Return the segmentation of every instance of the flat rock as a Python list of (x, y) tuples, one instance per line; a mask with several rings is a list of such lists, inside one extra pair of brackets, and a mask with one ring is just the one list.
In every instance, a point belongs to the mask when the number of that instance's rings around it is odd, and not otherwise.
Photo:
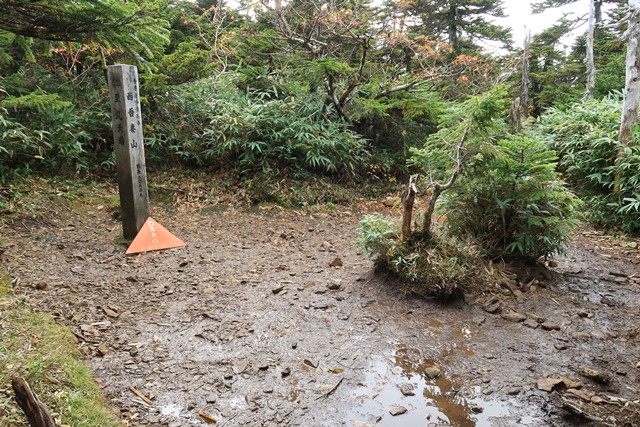
[(409, 383), (403, 383), (398, 386), (398, 387), (401, 392), (404, 396), (414, 396), (415, 394), (415, 389), (413, 384)]
[(97, 350), (99, 355), (101, 356), (105, 356), (109, 351), (108, 347), (104, 344), (101, 344), (98, 348)]
[(572, 332), (571, 335), (572, 338), (576, 340), (578, 340), (585, 341), (590, 339), (591, 337), (592, 336), (588, 333), (584, 332)]
[(539, 324), (536, 319), (528, 318), (525, 320), (524, 320), (523, 324), (528, 327), (534, 329), (538, 328)]
[(560, 325), (557, 324), (551, 321), (544, 321), (540, 326), (545, 330), (550, 331), (555, 330), (559, 330), (561, 329)]
[(515, 312), (517, 311), (510, 310), (510, 311), (502, 313), (501, 316), (504, 319), (513, 322), (520, 322), (526, 320), (527, 316), (521, 313)]
[(393, 416), (396, 416), (401, 415), (407, 412), (407, 408), (401, 405), (391, 405), (386, 407), (387, 411)]
[(566, 393), (577, 397), (587, 402), (590, 402), (593, 396), (594, 398), (595, 394), (595, 393), (585, 390), (580, 390), (572, 388), (566, 389)]
[(580, 375), (602, 384), (606, 384), (611, 381), (611, 377), (607, 374), (597, 370), (585, 367), (581, 367), (579, 371)]
[(279, 285), (271, 289), (273, 294), (277, 294), (281, 292), (284, 288), (284, 286), (283, 285)]
[(518, 395), (521, 391), (522, 390), (518, 387), (511, 387), (513, 388), (509, 388), (506, 392), (507, 395), (513, 396)]
[(428, 378), (433, 379), (438, 378), (441, 374), (441, 368), (436, 365), (432, 365), (425, 368), (424, 369), (424, 373)]
[(493, 314), (495, 314), (499, 312), (501, 308), (501, 303), (498, 301), (489, 301), (483, 305), (483, 309), (487, 312)]

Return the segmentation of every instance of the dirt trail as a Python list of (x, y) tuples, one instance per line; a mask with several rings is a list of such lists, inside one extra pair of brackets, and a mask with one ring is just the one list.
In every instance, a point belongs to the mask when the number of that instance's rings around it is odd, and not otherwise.
[[(504, 297), (503, 306), (556, 323), (560, 330), (533, 329), (461, 302), (443, 305), (399, 293), (391, 280), (373, 276), (372, 264), (354, 244), (359, 212), (320, 213), (246, 210), (223, 207), (200, 210), (165, 208), (155, 212), (156, 218), (188, 243), (188, 248), (126, 257), (122, 246), (115, 243), (121, 227), (103, 208), (90, 207), (84, 214), (64, 213), (44, 226), (19, 226), (1, 231), (15, 244), (3, 255), (3, 266), (20, 280), (17, 291), (28, 295), (33, 305), (49, 312), (73, 328), (104, 391), (128, 425), (206, 425), (205, 419), (212, 416), (219, 425), (388, 426), (454, 425), (458, 426), (579, 425), (550, 403), (551, 395), (536, 388), (537, 379), (559, 373), (582, 381), (589, 390), (631, 398), (638, 395), (640, 348), (637, 329), (640, 324), (640, 287), (632, 276), (638, 272), (638, 250), (615, 247), (613, 239), (589, 233), (577, 235), (567, 257), (560, 259), (554, 280), (545, 287), (536, 286), (520, 298)], [(612, 374), (611, 384), (603, 387), (579, 376), (578, 370), (585, 365)], [(149, 405), (131, 391), (131, 386), (153, 402)], [(336, 258), (342, 259), (342, 267), (328, 266)]]

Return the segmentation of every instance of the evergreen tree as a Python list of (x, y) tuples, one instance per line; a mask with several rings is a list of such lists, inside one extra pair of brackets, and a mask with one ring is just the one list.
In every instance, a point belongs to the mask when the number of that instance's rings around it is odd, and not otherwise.
[(107, 47), (115, 47), (135, 54), (149, 57), (159, 52), (168, 41), (167, 22), (161, 14), (168, 8), (167, 0), (138, 0), (134, 1), (108, 0), (61, 0), (57, 1), (35, 0), (3, 0), (0, 10), (0, 29), (15, 34), (27, 37), (55, 41), (67, 41), (83, 42), (96, 41)]
[(419, 25), (415, 28), (416, 32), (425, 33), (435, 37), (446, 38), (456, 54), (466, 49), (476, 49), (478, 41), (497, 41), (508, 47), (511, 43), (511, 35), (509, 29), (491, 22), (489, 17), (504, 17), (503, 0), (420, 0), (412, 7), (412, 12), (419, 20)]

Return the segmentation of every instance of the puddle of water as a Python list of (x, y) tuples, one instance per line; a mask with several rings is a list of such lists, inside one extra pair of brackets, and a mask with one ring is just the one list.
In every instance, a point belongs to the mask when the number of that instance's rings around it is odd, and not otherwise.
[[(530, 425), (536, 420), (531, 417), (517, 417), (513, 410), (522, 409), (515, 401), (488, 400), (481, 395), (479, 387), (466, 386), (464, 377), (456, 376), (448, 377), (444, 374), (436, 379), (429, 379), (425, 372), (430, 367), (436, 365), (434, 361), (422, 358), (418, 350), (400, 344), (390, 359), (381, 358), (375, 359), (365, 375), (364, 380), (354, 392), (356, 405), (347, 418), (348, 424), (353, 426), (367, 423), (384, 426), (425, 426), (431, 423), (446, 423), (451, 426), (462, 427), (489, 426), (497, 419), (502, 419), (504, 425)], [(407, 413), (393, 417), (386, 408), (391, 405), (401, 405), (407, 408)], [(412, 384), (415, 396), (404, 396), (398, 387), (405, 383)], [(377, 424), (377, 417), (382, 417)]]

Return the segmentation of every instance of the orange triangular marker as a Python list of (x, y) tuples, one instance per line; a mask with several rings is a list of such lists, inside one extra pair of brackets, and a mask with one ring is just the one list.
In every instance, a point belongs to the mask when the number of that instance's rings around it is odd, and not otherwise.
[(150, 217), (145, 222), (128, 248), (125, 254), (131, 254), (166, 249), (180, 247), (184, 247), (186, 244)]

